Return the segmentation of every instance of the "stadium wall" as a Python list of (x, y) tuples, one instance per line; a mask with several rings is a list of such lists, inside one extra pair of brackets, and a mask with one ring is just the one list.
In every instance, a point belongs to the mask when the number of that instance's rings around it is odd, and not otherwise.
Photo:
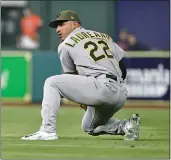
[[(41, 103), (43, 95), (43, 86), (44, 82), (49, 76), (61, 74), (62, 70), (61, 65), (56, 52), (50, 51), (43, 51), (39, 50), (39, 51), (30, 52), (26, 51), (2, 51), (2, 60), (1, 83), (1, 87), (2, 103)], [(162, 105), (164, 104), (169, 105), (170, 95), (170, 84), (169, 80), (170, 72), (169, 56), (169, 52), (165, 51), (152, 51), (148, 52), (128, 52), (124, 59), (127, 69), (128, 73), (126, 83), (128, 90), (128, 101), (129, 105), (138, 104), (140, 102), (145, 105), (153, 102), (154, 105)], [(63, 102), (65, 104), (73, 104), (73, 103), (64, 99)]]

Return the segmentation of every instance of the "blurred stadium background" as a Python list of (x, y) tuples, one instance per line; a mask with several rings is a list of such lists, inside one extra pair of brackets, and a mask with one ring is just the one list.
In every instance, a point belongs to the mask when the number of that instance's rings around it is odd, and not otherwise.
[[(63, 10), (74, 10), (79, 13), (82, 21), (82, 26), (88, 29), (95, 30), (109, 34), (119, 44), (124, 43), (119, 36), (123, 29), (127, 34), (135, 36), (137, 40), (135, 45), (140, 44), (138, 48), (129, 49), (129, 43), (126, 49), (127, 53), (124, 60), (127, 67), (128, 75), (126, 83), (128, 88), (128, 100), (124, 108), (131, 107), (133, 111), (135, 108), (141, 108), (141, 112), (147, 112), (154, 115), (150, 108), (160, 109), (169, 108), (170, 92), (170, 83), (169, 79), (170, 73), (170, 58), (169, 54), (170, 50), (170, 27), (170, 0), (150, 1), (4, 1), (1, 1), (1, 97), (3, 109), (1, 114), (8, 117), (9, 113), (19, 110), (16, 106), (31, 108), (33, 111), (37, 104), (40, 108), (43, 95), (43, 85), (46, 78), (56, 74), (61, 74), (62, 70), (57, 54), (57, 48), (60, 42), (55, 31), (47, 26), (49, 21), (56, 18), (57, 13)], [(28, 12), (26, 12), (28, 8), (32, 11), (33, 15), (39, 16), (39, 25), (35, 30), (36, 38), (31, 39), (36, 41), (28, 42), (29, 46), (22, 45), (25, 41), (22, 42), (23, 30), (28, 29), (26, 25), (22, 27), (21, 21)], [(16, 130), (10, 130), (11, 126), (8, 127), (8, 120), (11, 118), (11, 122), (18, 124), (24, 118), (14, 114), (14, 117), (7, 118), (2, 118), (2, 138), (4, 135), (4, 147), (7, 140), (14, 137), (8, 134), (12, 132), (20, 137), (24, 132), (19, 134)], [(167, 117), (162, 123), (169, 124), (169, 110), (165, 110), (164, 116), (161, 116), (162, 120)], [(61, 102), (68, 107), (78, 105), (65, 99)], [(4, 148), (4, 155), (8, 158), (14, 157), (7, 152)], [(34, 114), (32, 118), (40, 115), (38, 111)], [(166, 125), (166, 135), (170, 134)], [(16, 122), (14, 118), (15, 116), (20, 119)], [(36, 130), (25, 129), (29, 132)], [(167, 153), (165, 151), (165, 158)]]

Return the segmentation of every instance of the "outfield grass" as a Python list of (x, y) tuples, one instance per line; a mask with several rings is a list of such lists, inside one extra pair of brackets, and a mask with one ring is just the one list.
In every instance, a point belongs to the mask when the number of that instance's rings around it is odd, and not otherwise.
[(148, 159), (146, 158), (159, 158), (163, 159), (165, 158), (169, 159), (169, 109), (122, 109), (114, 116), (120, 119), (128, 118), (132, 113), (139, 113), (141, 117), (142, 121), (140, 129), (140, 137), (139, 141), (124, 141), (122, 136), (113, 136), (109, 135), (94, 137), (88, 135), (82, 131), (80, 127), (82, 117), (85, 112), (77, 107), (73, 108), (66, 108), (62, 107), (58, 115), (57, 122), (57, 133), (59, 137), (59, 140), (53, 141), (24, 141), (20, 140), (21, 137), (28, 134), (33, 133), (38, 130), (41, 122), (40, 112), (40, 108), (36, 107), (10, 107), (4, 106), (1, 111), (2, 116), (1, 121), (1, 138), (2, 144), (1, 149), (2, 159), (36, 159), (40, 158), (47, 159), (52, 159), (71, 158), (75, 159), (86, 158), (100, 158), (109, 159), (124, 158), (126, 159), (131, 158), (135, 159), (140, 158)]

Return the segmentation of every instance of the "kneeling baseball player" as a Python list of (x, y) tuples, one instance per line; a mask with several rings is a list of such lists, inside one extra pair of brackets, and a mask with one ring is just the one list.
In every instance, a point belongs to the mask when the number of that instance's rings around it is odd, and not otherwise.
[(62, 41), (58, 48), (58, 52), (64, 73), (64, 74), (52, 76), (46, 79), (44, 86), (44, 92), (41, 112), (42, 120), (42, 124), (38, 132), (22, 137), (21, 140), (54, 140), (58, 139), (56, 132), (56, 118), (60, 105), (61, 97), (79, 103), (82, 107), (88, 106), (82, 120), (82, 127), (83, 131), (93, 136), (105, 134), (116, 135), (124, 135), (124, 140), (137, 140), (139, 137), (139, 130), (140, 118), (138, 114), (133, 114), (128, 119), (122, 120), (112, 118), (114, 114), (122, 108), (127, 98), (127, 90), (124, 83), (124, 79), (126, 78), (126, 70), (122, 58), (124, 57), (125, 53), (112, 39), (109, 35), (95, 31), (85, 29), (81, 26), (81, 22), (78, 15), (73, 11), (68, 10), (60, 12), (57, 16), (57, 19), (50, 22), (48, 27), (56, 28), (56, 31)]

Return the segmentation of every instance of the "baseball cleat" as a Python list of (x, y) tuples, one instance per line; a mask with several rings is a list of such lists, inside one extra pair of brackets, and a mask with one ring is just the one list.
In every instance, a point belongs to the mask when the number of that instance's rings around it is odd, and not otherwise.
[(139, 114), (132, 114), (132, 116), (127, 120), (129, 121), (125, 124), (124, 133), (125, 131), (124, 140), (138, 140), (139, 136), (139, 131), (140, 119)]
[(38, 132), (31, 134), (28, 135), (21, 138), (21, 140), (55, 140), (59, 138), (57, 136), (56, 133), (50, 133), (39, 131)]

